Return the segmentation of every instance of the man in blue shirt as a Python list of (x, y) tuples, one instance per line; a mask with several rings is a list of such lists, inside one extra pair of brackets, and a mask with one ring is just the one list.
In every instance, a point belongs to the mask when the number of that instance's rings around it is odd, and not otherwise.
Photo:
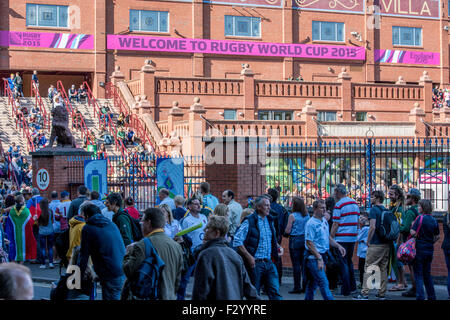
[(203, 199), (203, 204), (207, 207), (209, 207), (213, 212), (215, 208), (219, 203), (219, 200), (214, 196), (210, 193), (210, 184), (207, 182), (202, 182), (200, 185), (200, 191), (202, 195)]
[[(270, 300), (282, 300), (279, 290), (279, 282), (277, 269), (275, 263), (279, 259), (278, 252), (278, 247), (273, 219), (270, 215), (270, 200), (266, 197), (258, 197), (255, 202), (256, 212), (245, 218), (234, 237), (233, 246), (237, 248), (238, 252), (243, 258), (251, 280), (259, 294), (261, 285), (264, 284)], [(260, 282), (265, 279), (265, 283)]]
[(338, 249), (343, 257), (346, 253), (344, 248), (330, 237), (328, 222), (323, 218), (326, 211), (325, 200), (316, 200), (313, 204), (314, 215), (307, 221), (305, 228), (305, 246), (307, 250), (305, 254), (306, 258), (306, 268), (305, 272), (307, 280), (305, 300), (313, 300), (315, 290), (318, 286), (324, 300), (334, 300), (330, 290), (328, 280), (325, 273), (325, 267), (327, 258), (327, 254), (330, 245)]

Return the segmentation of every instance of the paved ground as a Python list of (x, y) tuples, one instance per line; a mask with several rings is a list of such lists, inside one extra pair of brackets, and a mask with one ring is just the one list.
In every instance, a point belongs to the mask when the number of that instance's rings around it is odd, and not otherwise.
[[(35, 294), (35, 300), (48, 299), (50, 298), (51, 283), (59, 279), (59, 267), (57, 266), (53, 269), (39, 269), (39, 265), (33, 264), (26, 264), (31, 270), (34, 284)], [(285, 300), (304, 300), (304, 294), (291, 294), (287, 293), (293, 288), (293, 277), (284, 277), (281, 286), (281, 294)], [(447, 300), (448, 296), (446, 285), (435, 285), (435, 289), (438, 300)], [(390, 300), (414, 300), (414, 298), (406, 298), (401, 296), (401, 292), (387, 292), (386, 297)], [(192, 277), (187, 289), (187, 299), (190, 299), (191, 296), (193, 281)], [(335, 295), (335, 300), (352, 300), (352, 298)], [(323, 300), (318, 289), (315, 298), (318, 300)], [(374, 290), (369, 297), (372, 299), (376, 299)], [(262, 299), (267, 300), (267, 296), (261, 295)], [(99, 289), (98, 298), (101, 299), (101, 292)], [(394, 285), (389, 283), (388, 288), (392, 287)]]

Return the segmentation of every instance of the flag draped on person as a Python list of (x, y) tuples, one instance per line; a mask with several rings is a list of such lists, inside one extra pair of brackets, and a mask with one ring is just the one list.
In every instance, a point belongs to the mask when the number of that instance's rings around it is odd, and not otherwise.
[(36, 259), (37, 252), (36, 241), (33, 232), (33, 228), (34, 220), (33, 220), (29, 210), (23, 205), (18, 211), (16, 207), (11, 209), (5, 224), (5, 232), (10, 243), (9, 246), (9, 257), (10, 261), (19, 261), (32, 260)]

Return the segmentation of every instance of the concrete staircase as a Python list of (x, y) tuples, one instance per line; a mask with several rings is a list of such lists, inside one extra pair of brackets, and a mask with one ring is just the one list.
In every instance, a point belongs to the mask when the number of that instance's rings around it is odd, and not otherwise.
[[(23, 135), (22, 131), (19, 126), (16, 130), (15, 122), (11, 115), (12, 113), (11, 108), (6, 97), (0, 97), (0, 138), (6, 151), (13, 141), (22, 148), (23, 154), (28, 154), (27, 143), (26, 139)], [(80, 111), (85, 121), (86, 125), (89, 130), (93, 130), (96, 137), (99, 137), (99, 122), (98, 118), (94, 116), (94, 109), (87, 104), (83, 104), (73, 103), (72, 106)], [(75, 138), (78, 147), (83, 147), (84, 142), (81, 131), (72, 130), (72, 134)], [(20, 99), (21, 104), (27, 106), (30, 110), (35, 102), (34, 98), (25, 97)], [(112, 156), (121, 154), (120, 151), (116, 151), (114, 145), (106, 146), (107, 154)], [(52, 107), (50, 100), (47, 98), (41, 98), (48, 114), (50, 114)], [(97, 99), (100, 107), (106, 102), (106, 99)], [(50, 138), (50, 130), (44, 130), (47, 138)], [(69, 128), (72, 128), (72, 119), (69, 117)]]
[[(8, 105), (8, 97), (0, 97), (0, 138), (2, 142), (5, 152), (7, 151), (10, 145), (14, 142), (19, 146), (23, 154), (28, 154), (29, 150), (27, 148), (27, 139), (23, 134), (22, 129), (18, 126), (16, 130), (15, 120), (12, 116), (12, 109), (11, 105)], [(30, 110), (32, 106), (31, 99), (27, 98), (21, 98), (22, 105), (27, 105)], [(46, 135), (48, 134), (46, 131)]]

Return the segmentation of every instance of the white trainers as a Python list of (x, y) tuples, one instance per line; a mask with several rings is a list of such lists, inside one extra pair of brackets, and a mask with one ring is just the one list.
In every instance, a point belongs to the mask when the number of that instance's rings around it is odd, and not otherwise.
[(38, 268), (42, 269), (46, 269), (46, 265), (40, 265), (40, 267)]
[(49, 263), (49, 268), (53, 269), (55, 267), (53, 263)]

